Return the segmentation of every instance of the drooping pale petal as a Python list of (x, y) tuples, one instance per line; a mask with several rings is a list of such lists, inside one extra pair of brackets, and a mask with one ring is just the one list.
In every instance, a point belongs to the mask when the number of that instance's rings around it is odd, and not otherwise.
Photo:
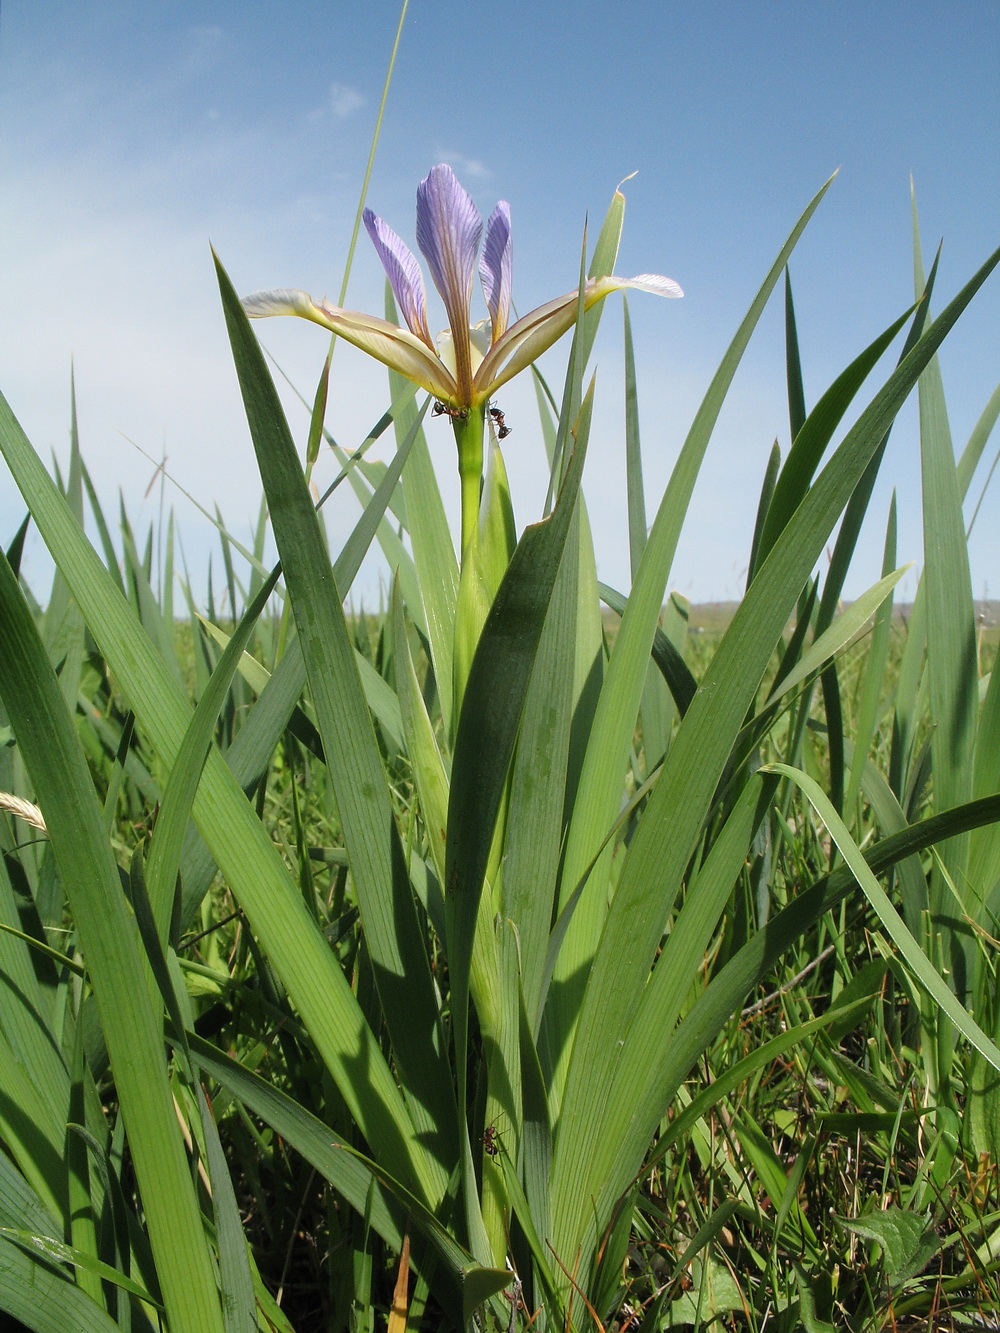
[(428, 263), (433, 281), (444, 303), (455, 342), (457, 383), (460, 396), (466, 401), (471, 393), (472, 377), (468, 343), (461, 334), (469, 327), (471, 301), (476, 259), (482, 231), (481, 218), (471, 198), (458, 182), (449, 166), (442, 164), (434, 167), (417, 189), (417, 244)]
[(489, 219), (486, 228), (486, 237), (479, 267), (483, 289), (492, 324), (492, 343), (496, 342), (506, 331), (509, 317), (511, 295), (512, 243), (509, 204), (505, 201), (499, 201)]
[[(675, 281), (662, 275), (648, 274), (641, 274), (629, 279), (623, 279), (614, 276), (596, 280), (595, 289), (603, 284), (611, 284), (594, 297), (595, 300), (611, 291), (627, 288), (642, 290), (666, 297), (675, 298), (683, 297), (683, 290)], [(588, 308), (591, 303), (588, 297)]]
[(256, 292), (241, 299), (245, 313), (251, 318), (261, 318), (280, 315), (296, 315), (311, 319), (315, 304), (310, 294), (298, 289), (274, 289)]
[(426, 290), (422, 272), (415, 256), (393, 229), (370, 209), (366, 208), (363, 215), (364, 222), (388, 277), (398, 308), (410, 331), (423, 340), (430, 347), (434, 347), (427, 321)]
[[(574, 291), (538, 307), (517, 321), (492, 348), (477, 372), (474, 385), (473, 402), (478, 404), (490, 397), (494, 391), (532, 363), (560, 338), (576, 321), (579, 292)], [(589, 280), (584, 291), (584, 309), (589, 309), (613, 291), (634, 288), (669, 297), (680, 297), (684, 293), (675, 281), (659, 275), (643, 274), (631, 279), (609, 276)]]
[(297, 315), (325, 327), (446, 402), (458, 403), (458, 393), (455, 380), (436, 352), (430, 348), (416, 335), (383, 319), (315, 301), (307, 292), (294, 289), (277, 289), (256, 293), (243, 299), (243, 308), (250, 318), (260, 318), (278, 315)]

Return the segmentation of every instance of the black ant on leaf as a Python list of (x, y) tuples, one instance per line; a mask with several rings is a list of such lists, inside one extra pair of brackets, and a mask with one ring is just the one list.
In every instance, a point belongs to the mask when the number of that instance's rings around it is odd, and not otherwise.
[(512, 433), (512, 428), (508, 427), (505, 423), (504, 413), (497, 407), (489, 407), (489, 414), (495, 423), (498, 439), (502, 441)]
[(496, 1158), (499, 1154), (502, 1145), (499, 1134), (495, 1124), (486, 1125), (482, 1138), (483, 1150), (490, 1158)]

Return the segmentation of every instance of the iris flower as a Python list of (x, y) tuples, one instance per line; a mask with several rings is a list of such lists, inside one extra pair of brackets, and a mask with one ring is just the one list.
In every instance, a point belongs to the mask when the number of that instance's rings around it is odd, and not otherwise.
[[(476, 206), (448, 165), (436, 165), (418, 187), (416, 238), (448, 316), (450, 327), (435, 340), (428, 329), (426, 285), (417, 259), (393, 228), (367, 208), (363, 220), (382, 262), (405, 326), (317, 301), (301, 290), (281, 289), (256, 293), (244, 299), (246, 314), (254, 318), (286, 314), (301, 316), (320, 324), (429, 391), (454, 416), (463, 418), (472, 410), (482, 410), (497, 389), (531, 364), (575, 323), (579, 292), (571, 292), (539, 307), (509, 326), (512, 254), (509, 204), (500, 200), (489, 219), (478, 267), (490, 320), (471, 325), (471, 305), (476, 264), (483, 228)], [(634, 288), (676, 298), (683, 292), (670, 278), (645, 273), (628, 279), (612, 276), (590, 279), (584, 291), (584, 308), (589, 308), (617, 289)]]

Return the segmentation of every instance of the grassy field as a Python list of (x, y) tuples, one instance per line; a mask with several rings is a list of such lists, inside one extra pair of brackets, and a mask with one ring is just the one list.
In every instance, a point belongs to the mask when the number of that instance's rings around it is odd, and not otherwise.
[[(565, 308), (575, 335), (561, 395), (534, 374), (554, 483), (552, 508), (517, 535), (490, 399), (449, 400), (464, 483), (461, 550), (449, 530), (421, 424), (432, 405), (394, 368), (370, 436), (348, 455), (322, 432), (323, 380), (309, 441), (294, 442), (244, 310), (220, 268), (220, 291), (266, 498), (251, 550), (220, 532), (225, 587), (203, 608), (174, 579), (172, 528), (140, 534), (102, 513), (76, 445), (65, 477), (52, 477), (0, 399), (0, 448), (58, 571), (41, 605), (18, 577), (25, 528), (9, 539), (0, 577), (0, 1318), (8, 1329), (206, 1333), (388, 1329), (729, 1330), (821, 1333), (1000, 1328), (1000, 999), (1000, 686), (994, 676), (997, 607), (973, 602), (962, 506), (1000, 410), (995, 392), (957, 459), (948, 434), (936, 351), (1000, 253), (933, 317), (917, 246), (917, 300), (806, 409), (786, 262), (820, 195), (792, 230), (710, 384), (654, 515), (645, 512), (631, 328), (625, 326), (631, 588), (625, 596), (597, 583), (582, 481), (594, 392), (583, 370), (600, 306)], [(667, 594), (674, 551), (716, 419), (762, 310), (784, 282), (791, 445), (763, 467), (746, 596), (738, 605), (692, 608)], [(920, 397), (925, 565), (913, 606), (896, 608), (895, 508), (886, 513), (882, 577), (850, 605), (842, 590), (895, 415), (912, 390)], [(308, 482), (324, 438), (364, 505), (355, 533), (331, 558)], [(395, 573), (390, 604), (373, 617), (343, 610), (366, 550), (377, 540)], [(594, 248), (593, 273), (612, 273), (623, 218), (617, 193)], [(366, 448), (387, 432), (397, 447), (389, 465), (367, 463)], [(282, 565), (261, 563), (272, 532)]]

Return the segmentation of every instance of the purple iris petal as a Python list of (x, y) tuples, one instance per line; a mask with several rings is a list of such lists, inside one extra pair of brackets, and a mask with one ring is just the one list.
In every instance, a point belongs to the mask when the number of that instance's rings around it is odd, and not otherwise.
[(366, 208), (363, 215), (365, 225), (374, 244), (387, 275), (401, 315), (411, 332), (422, 339), (430, 348), (434, 346), (427, 323), (425, 282), (419, 264), (414, 255), (394, 230), (371, 210)]
[(496, 206), (487, 223), (485, 244), (479, 267), (484, 294), (491, 317), (493, 343), (504, 334), (508, 323), (511, 293), (512, 247), (509, 204), (502, 200)]
[(459, 183), (449, 166), (442, 164), (434, 167), (417, 189), (417, 244), (428, 263), (433, 281), (446, 307), (455, 344), (459, 388), (464, 393), (471, 391), (471, 371), (467, 332), (470, 321), (470, 309), (476, 258), (482, 231), (481, 218), (471, 198)]

